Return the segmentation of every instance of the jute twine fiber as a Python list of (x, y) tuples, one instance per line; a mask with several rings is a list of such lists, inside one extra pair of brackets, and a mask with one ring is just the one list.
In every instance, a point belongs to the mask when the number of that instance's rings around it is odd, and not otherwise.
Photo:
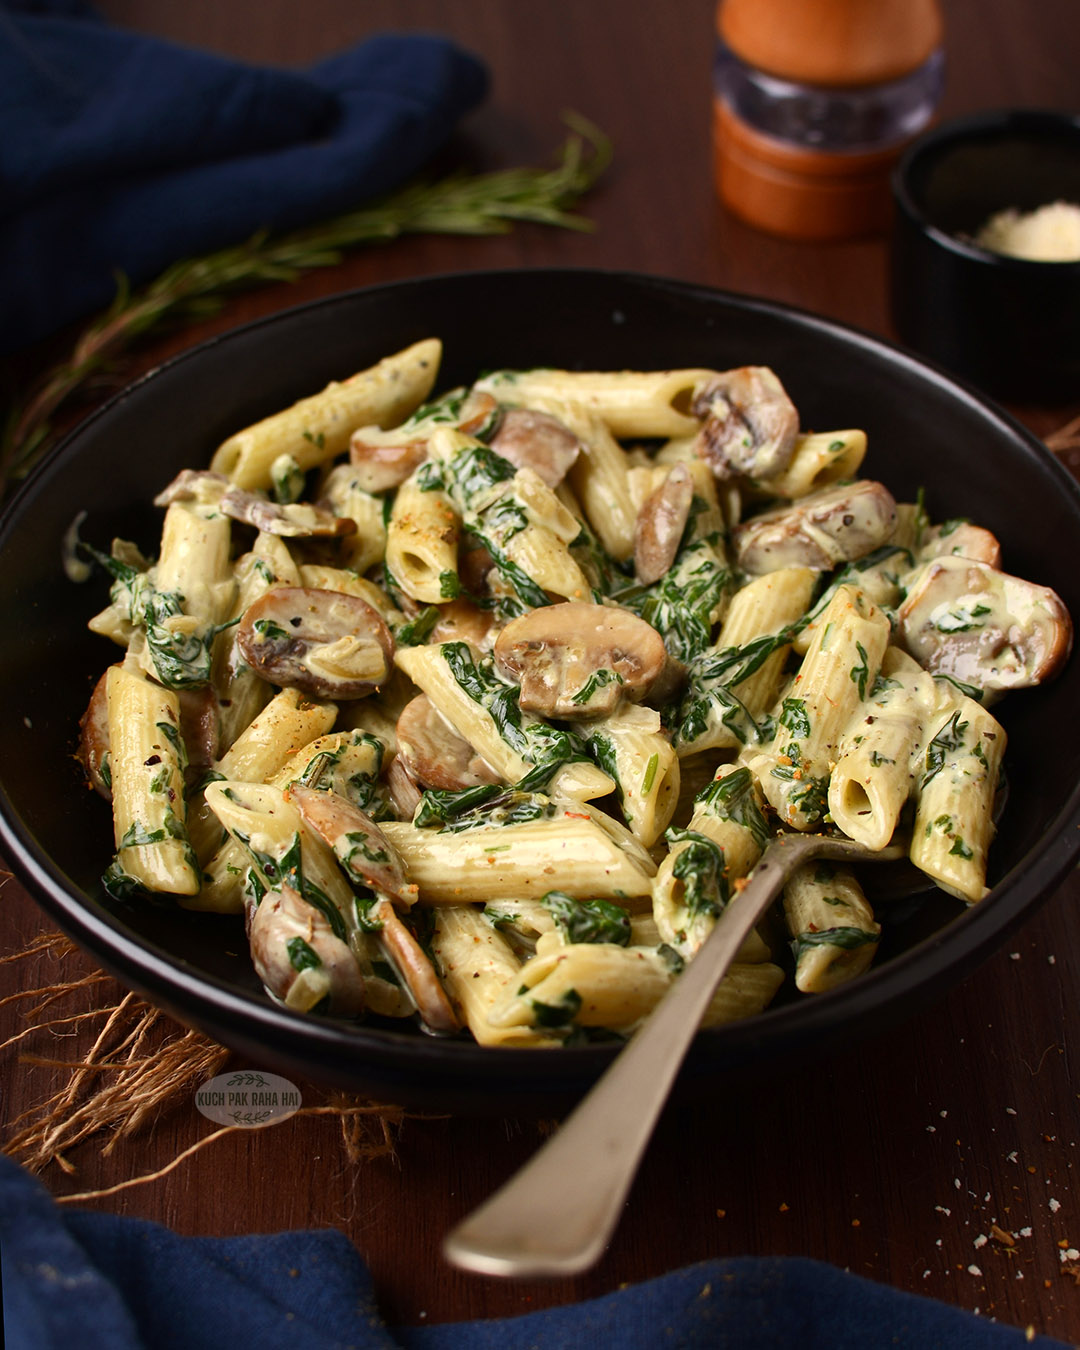
[[(150, 1128), (179, 1107), (190, 1107), (197, 1087), (226, 1069), (231, 1052), (204, 1034), (184, 1027), (95, 968), (73, 943), (60, 933), (46, 931), (21, 950), (0, 959), (3, 965), (45, 955), (57, 964), (56, 979), (41, 987), (17, 991), (0, 1001), (0, 1007), (17, 1002), (24, 1028), (0, 1044), (0, 1053), (56, 1082), (57, 1073), (67, 1081), (10, 1123), (1, 1150), (37, 1174), (54, 1164), (70, 1176), (77, 1171), (67, 1154), (85, 1141), (96, 1140), (102, 1157), (108, 1156), (124, 1141)], [(396, 1133), (405, 1115), (401, 1108), (334, 1093), (321, 1105), (300, 1108), (296, 1115), (325, 1116), (338, 1122), (346, 1160), (353, 1165), (395, 1154)], [(104, 1189), (56, 1197), (68, 1203), (106, 1195), (160, 1178), (213, 1141), (247, 1127), (228, 1124), (200, 1138), (164, 1167)], [(42, 1040), (56, 1053), (40, 1053)]]

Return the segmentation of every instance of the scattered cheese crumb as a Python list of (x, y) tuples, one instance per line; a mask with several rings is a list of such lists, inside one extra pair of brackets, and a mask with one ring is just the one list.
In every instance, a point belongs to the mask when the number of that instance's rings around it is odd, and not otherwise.
[(974, 1276), (981, 1276), (982, 1272), (979, 1266), (972, 1264), (967, 1267), (968, 1273)]
[(1032, 1236), (1032, 1227), (1028, 1226), (1019, 1230), (1019, 1235), (1022, 1237), (1028, 1238)]
[(1009, 1107), (1005, 1108), (1007, 1114), (1014, 1116), (1018, 1115), (1017, 1114), (1016, 1109)]
[(1050, 1198), (1048, 1205), (1052, 1213), (1057, 1213), (1061, 1207), (1060, 1202), (1054, 1198)]
[(1021, 954), (1018, 952), (1013, 952), (1009, 954), (1011, 960), (1015, 961), (1019, 961), (1021, 958)]
[(987, 1245), (988, 1239), (985, 1235), (980, 1234), (974, 1239), (973, 1246), (977, 1249)]
[(951, 1217), (951, 1209), (939, 1205), (935, 1207), (936, 1212), (943, 1214), (947, 1217)]

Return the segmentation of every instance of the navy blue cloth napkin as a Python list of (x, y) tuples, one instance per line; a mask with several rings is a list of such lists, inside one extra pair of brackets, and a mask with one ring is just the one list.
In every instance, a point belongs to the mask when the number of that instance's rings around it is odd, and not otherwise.
[(488, 90), (487, 70), (474, 56), (435, 36), (380, 34), (303, 72), (256, 67), (107, 25), (84, 0), (0, 0), (0, 351), (11, 351), (111, 302), (119, 269), (135, 284), (155, 276), (171, 263), (243, 241), (259, 229), (287, 230), (326, 219), (389, 191), (417, 172)]
[(389, 1329), (380, 1316), (371, 1279), (354, 1246), (338, 1230), (326, 1229), (224, 1239), (179, 1236), (163, 1226), (137, 1219), (58, 1206), (37, 1180), (0, 1154), (0, 1261), (7, 1350), (187, 1350), (234, 1350), (243, 1344), (271, 1350), (563, 1350), (602, 1345), (627, 1350), (682, 1350), (932, 1350), (1065, 1350), (1061, 1343), (997, 1324), (942, 1303), (886, 1288), (822, 1263), (799, 1258), (734, 1259), (704, 1262), (597, 1299), (514, 1318)]

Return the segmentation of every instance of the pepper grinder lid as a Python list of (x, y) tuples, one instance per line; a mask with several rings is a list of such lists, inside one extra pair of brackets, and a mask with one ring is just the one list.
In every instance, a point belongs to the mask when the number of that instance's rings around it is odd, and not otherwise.
[(938, 0), (721, 0), (717, 10), (718, 48), (713, 122), (714, 170), (719, 197), (732, 212), (757, 227), (795, 239), (840, 239), (882, 231), (890, 219), (889, 173), (900, 152), (932, 119), (943, 88), (942, 21)]

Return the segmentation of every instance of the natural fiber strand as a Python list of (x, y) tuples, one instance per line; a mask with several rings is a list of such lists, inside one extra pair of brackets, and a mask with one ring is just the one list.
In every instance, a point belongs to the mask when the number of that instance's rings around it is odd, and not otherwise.
[[(399, 1123), (404, 1114), (400, 1108), (388, 1108), (380, 1105), (352, 1106), (340, 1104), (328, 1104), (324, 1106), (302, 1108), (287, 1119), (297, 1116), (333, 1115), (340, 1118), (350, 1162), (366, 1161), (379, 1156), (394, 1155), (396, 1151), (390, 1128), (391, 1123)], [(54, 1197), (58, 1203), (71, 1203), (103, 1198), (127, 1189), (157, 1180), (168, 1174), (189, 1158), (210, 1144), (227, 1135), (251, 1130), (251, 1126), (230, 1125), (221, 1127), (189, 1146), (163, 1167), (104, 1188)], [(350, 1124), (363, 1130), (363, 1122), (372, 1118), (378, 1119), (385, 1145), (373, 1153), (364, 1147), (354, 1154), (349, 1150), (349, 1141), (359, 1136), (349, 1134)]]
[[(100, 1156), (109, 1156), (120, 1142), (139, 1132), (191, 1097), (199, 1085), (223, 1071), (230, 1052), (201, 1032), (185, 1029), (99, 971), (12, 995), (3, 1002), (28, 1001), (21, 1015), (30, 1024), (0, 1045), (3, 1051), (38, 1030), (60, 1039), (59, 1027), (80, 1027), (104, 1018), (88, 1049), (75, 1061), (37, 1053), (20, 1053), (21, 1064), (68, 1071), (67, 1081), (49, 1097), (13, 1121), (16, 1130), (1, 1147), (34, 1172), (54, 1163), (71, 1176), (76, 1170), (66, 1155), (77, 1145), (95, 1136), (106, 1135)], [(401, 1107), (367, 1104), (338, 1092), (323, 1106), (303, 1108), (297, 1115), (333, 1115), (340, 1122), (344, 1152), (350, 1165), (396, 1155), (395, 1132), (405, 1115)], [(164, 1168), (99, 1191), (63, 1197), (64, 1201), (103, 1195), (161, 1177), (211, 1141), (245, 1126), (226, 1126), (184, 1150)], [(98, 995), (102, 984), (112, 984), (117, 1001), (40, 1022), (40, 1013), (56, 1001), (82, 994)], [(20, 951), (1, 958), (3, 964), (47, 951), (61, 962), (80, 954), (77, 947), (60, 934), (41, 934)]]
[(1068, 450), (1080, 448), (1080, 414), (1045, 438), (1045, 443), (1050, 450), (1055, 453), (1061, 453)]

